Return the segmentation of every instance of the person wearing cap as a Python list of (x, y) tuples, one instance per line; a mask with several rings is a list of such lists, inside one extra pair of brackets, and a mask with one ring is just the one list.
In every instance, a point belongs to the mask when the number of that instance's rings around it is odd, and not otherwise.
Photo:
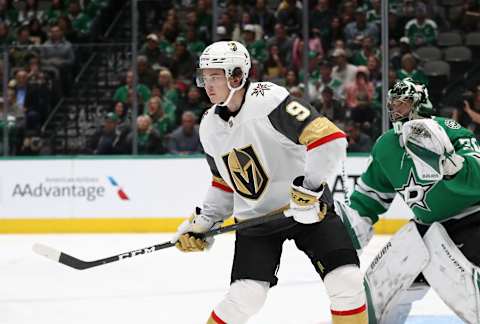
[(186, 80), (191, 80), (195, 74), (195, 59), (192, 54), (188, 51), (187, 46), (186, 39), (182, 36), (176, 37), (175, 46), (175, 50), (172, 61), (171, 70), (173, 75), (175, 79)]
[(146, 41), (141, 48), (138, 53), (139, 55), (143, 55), (147, 57), (148, 64), (154, 68), (158, 65), (161, 66), (169, 66), (168, 59), (165, 55), (161, 50), (159, 46), (159, 39), (157, 35), (153, 33), (147, 35)]
[(332, 71), (332, 77), (341, 81), (343, 85), (355, 80), (357, 69), (357, 67), (349, 63), (348, 63), (345, 50), (341, 48), (337, 48), (333, 51), (332, 55), (334, 58), (336, 63)]
[(412, 54), (412, 50), (410, 44), (410, 40), (408, 37), (404, 36), (400, 38), (399, 45), (399, 50), (397, 51), (393, 51), (393, 53), (391, 53), (391, 57), (390, 61), (392, 65), (393, 65), (395, 69), (400, 69), (402, 62), (401, 64), (402, 57), (406, 54)]
[(425, 3), (419, 2), (416, 6), (416, 17), (410, 20), (405, 26), (405, 34), (410, 40), (410, 45), (416, 47), (435, 44), (437, 36), (437, 32), (438, 28), (436, 23), (432, 20), (427, 18), (427, 9)]
[(243, 28), (243, 42), (245, 46), (251, 55), (252, 61), (256, 61), (262, 63), (266, 61), (268, 54), (265, 41), (262, 39), (256, 39), (256, 26), (251, 24), (246, 24)]
[(367, 20), (365, 10), (360, 7), (356, 9), (355, 17), (355, 21), (347, 24), (344, 30), (344, 34), (346, 42), (349, 47), (354, 46), (359, 46), (361, 37), (371, 36), (375, 44), (378, 43), (379, 35), (379, 31), (377, 25), (374, 23), (368, 23)]
[(93, 154), (103, 155), (106, 154), (116, 154), (120, 153), (120, 149), (119, 144), (120, 133), (117, 127), (119, 120), (118, 116), (113, 112), (111, 112), (106, 114), (103, 121), (103, 125), (94, 133), (87, 143), (87, 151)]

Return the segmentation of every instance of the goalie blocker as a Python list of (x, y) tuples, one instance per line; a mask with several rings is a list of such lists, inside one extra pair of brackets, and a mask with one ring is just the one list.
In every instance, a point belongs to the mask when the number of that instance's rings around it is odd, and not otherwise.
[[(401, 324), (405, 322), (413, 302), (422, 298), (431, 286), (440, 297), (460, 318), (468, 323), (480, 323), (480, 274), (479, 270), (480, 256), (477, 245), (480, 238), (480, 233), (477, 229), (479, 222), (478, 217), (472, 215), (463, 219), (446, 221), (442, 224), (436, 223), (429, 226), (419, 224), (412, 221), (407, 224), (398, 232), (389, 241), (373, 260), (365, 275), (365, 285), (367, 293), (369, 319), (369, 323)], [(422, 273), (428, 284), (423, 281)]]

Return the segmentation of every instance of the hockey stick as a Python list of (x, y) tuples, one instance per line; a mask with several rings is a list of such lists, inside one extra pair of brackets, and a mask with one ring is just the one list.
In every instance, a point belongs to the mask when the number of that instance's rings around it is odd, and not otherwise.
[[(32, 248), (34, 252), (55, 261), (78, 270), (82, 270), (122, 260), (128, 258), (151, 253), (155, 251), (175, 246), (175, 244), (170, 241), (150, 246), (126, 252), (112, 256), (92, 261), (85, 261), (45, 245), (37, 243), (34, 244)], [(215, 229), (199, 234), (197, 233), (191, 234), (197, 237), (209, 237), (237, 230), (240, 230), (280, 219), (285, 218), (283, 212), (286, 208), (281, 209), (266, 215)]]

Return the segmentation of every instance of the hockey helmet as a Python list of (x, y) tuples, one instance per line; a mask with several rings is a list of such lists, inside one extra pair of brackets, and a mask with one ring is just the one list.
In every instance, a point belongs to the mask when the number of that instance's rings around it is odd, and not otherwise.
[[(393, 122), (403, 122), (403, 121), (421, 118), (427, 118), (433, 115), (433, 106), (429, 98), (428, 91), (425, 85), (416, 82), (410, 78), (406, 78), (402, 80), (397, 80), (393, 87), (388, 92), (387, 106), (389, 111), (390, 119)], [(411, 108), (407, 111), (402, 113), (396, 110), (395, 108), (398, 103), (407, 103)]]
[(196, 82), (198, 87), (204, 87), (205, 83), (201, 71), (204, 69), (223, 69), (227, 78), (234, 76), (235, 69), (239, 68), (242, 74), (242, 83), (240, 87), (244, 85), (248, 77), (251, 66), (251, 62), (249, 53), (245, 46), (238, 42), (234, 41), (219, 41), (210, 45), (204, 50), (199, 59), (199, 68), (197, 69)]

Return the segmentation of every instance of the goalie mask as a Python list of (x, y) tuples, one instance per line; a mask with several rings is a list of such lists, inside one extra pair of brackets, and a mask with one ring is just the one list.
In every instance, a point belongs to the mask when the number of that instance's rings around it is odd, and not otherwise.
[(419, 84), (414, 81), (410, 78), (404, 78), (406, 79), (396, 81), (393, 87), (388, 92), (388, 98), (387, 105), (389, 112), (390, 119), (393, 123), (400, 122), (402, 123), (409, 120), (421, 118), (429, 118), (433, 113), (433, 107), (429, 99), (428, 91), (425, 85)]
[(234, 93), (236, 91), (242, 88), (245, 84), (248, 77), (251, 64), (250, 56), (248, 50), (241, 43), (234, 41), (219, 41), (210, 45), (204, 50), (199, 59), (199, 67), (196, 74), (196, 83), (198, 87), (205, 87), (205, 81), (202, 72), (203, 69), (223, 69), (226, 77), (228, 81), (232, 76), (237, 76), (237, 71), (240, 70), (242, 78), (241, 84), (235, 88), (231, 87), (230, 82), (226, 82), (230, 92), (223, 105), (227, 105)]

